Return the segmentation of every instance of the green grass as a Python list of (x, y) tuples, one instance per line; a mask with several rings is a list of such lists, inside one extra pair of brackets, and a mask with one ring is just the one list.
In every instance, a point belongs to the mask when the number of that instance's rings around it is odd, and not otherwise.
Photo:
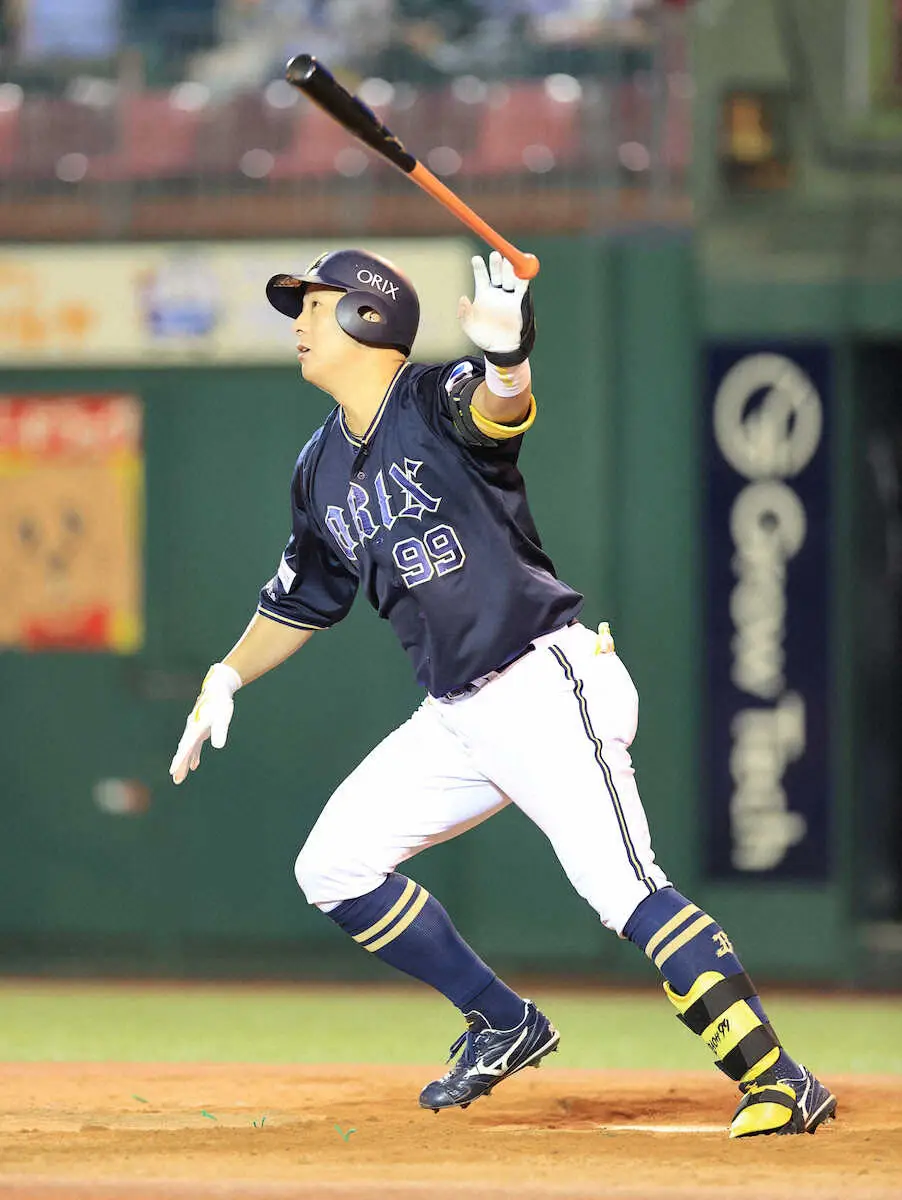
[[(462, 1026), (450, 1004), (422, 989), (205, 986), (0, 982), (0, 1061), (226, 1061), (270, 1063), (349, 1063), (354, 1062), (435, 1064)], [(570, 991), (538, 986), (530, 992), (562, 1030), (561, 1052), (554, 1060), (555, 1067), (703, 1069), (712, 1061), (706, 1048), (676, 1021), (668, 1002), (657, 988), (633, 993)], [(863, 1072), (902, 1074), (902, 1002), (879, 998), (818, 998), (778, 993), (768, 1003), (769, 1014), (790, 1052), (822, 1073)]]

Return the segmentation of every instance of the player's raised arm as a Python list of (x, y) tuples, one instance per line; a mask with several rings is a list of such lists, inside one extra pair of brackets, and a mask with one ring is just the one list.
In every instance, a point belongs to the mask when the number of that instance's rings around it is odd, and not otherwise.
[[(530, 425), (534, 414), (529, 356), (535, 341), (535, 325), (529, 282), (516, 276), (512, 264), (497, 251), (490, 254), (488, 270), (481, 256), (472, 257), (475, 284), (473, 300), (461, 297), (458, 314), (464, 333), (485, 353), (486, 377), (471, 399), (475, 420), (481, 431), (493, 437), (498, 432), (493, 426), (522, 425), (521, 433)], [(510, 435), (510, 428), (503, 430), (503, 435)]]
[(233, 695), (243, 685), (259, 677), (284, 661), (304, 645), (314, 633), (313, 629), (292, 628), (257, 613), (253, 617), (240, 639), (222, 661), (214, 664), (209, 669), (170, 766), (170, 773), (175, 784), (183, 782), (189, 771), (198, 767), (204, 742), (209, 738), (213, 747), (219, 749), (224, 747), (234, 707)]

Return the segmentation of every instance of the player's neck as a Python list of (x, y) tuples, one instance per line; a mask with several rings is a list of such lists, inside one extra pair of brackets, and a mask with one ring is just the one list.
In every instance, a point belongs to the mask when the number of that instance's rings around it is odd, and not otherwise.
[(400, 355), (380, 355), (375, 362), (356, 363), (353, 371), (338, 381), (330, 390), (335, 401), (343, 410), (346, 424), (351, 433), (358, 437), (363, 437), (371, 425), (396, 375), (406, 360)]

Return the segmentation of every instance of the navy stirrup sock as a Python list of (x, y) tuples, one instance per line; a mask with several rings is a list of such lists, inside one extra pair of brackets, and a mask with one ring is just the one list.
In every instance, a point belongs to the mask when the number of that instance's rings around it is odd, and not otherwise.
[(400, 874), (392, 873), (373, 891), (361, 897), (343, 902), (326, 914), (365, 949), (399, 970), (430, 985), (443, 994), (463, 1013), (479, 1012), (494, 1029), (511, 1029), (524, 1018), (524, 1001), (500, 980), (459, 935), (442, 905), (421, 886)]
[(722, 1069), (734, 1079), (758, 1078), (759, 1074), (784, 1078), (799, 1078), (802, 1070), (778, 1043), (766, 1044), (770, 1021), (726, 934), (711, 917), (670, 886), (643, 900), (628, 920), (622, 934), (644, 951), (663, 975), (667, 995), (687, 1025), (706, 1040)]

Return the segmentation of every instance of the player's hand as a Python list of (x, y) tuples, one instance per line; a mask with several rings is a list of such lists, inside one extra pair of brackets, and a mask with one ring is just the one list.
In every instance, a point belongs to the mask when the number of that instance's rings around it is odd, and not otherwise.
[(526, 360), (532, 349), (535, 338), (535, 327), (529, 281), (517, 277), (512, 264), (497, 251), (490, 253), (488, 270), (481, 256), (472, 257), (475, 282), (474, 298), (461, 297), (457, 313), (463, 331), (485, 354), (487, 359), (497, 366), (514, 366)]
[(189, 770), (196, 770), (199, 764), (203, 744), (209, 737), (214, 748), (224, 748), (234, 707), (233, 695), (242, 684), (241, 676), (231, 667), (222, 663), (215, 663), (208, 672), (194, 707), (187, 720), (185, 729), (171, 763), (169, 770), (175, 784), (180, 784), (186, 777)]

